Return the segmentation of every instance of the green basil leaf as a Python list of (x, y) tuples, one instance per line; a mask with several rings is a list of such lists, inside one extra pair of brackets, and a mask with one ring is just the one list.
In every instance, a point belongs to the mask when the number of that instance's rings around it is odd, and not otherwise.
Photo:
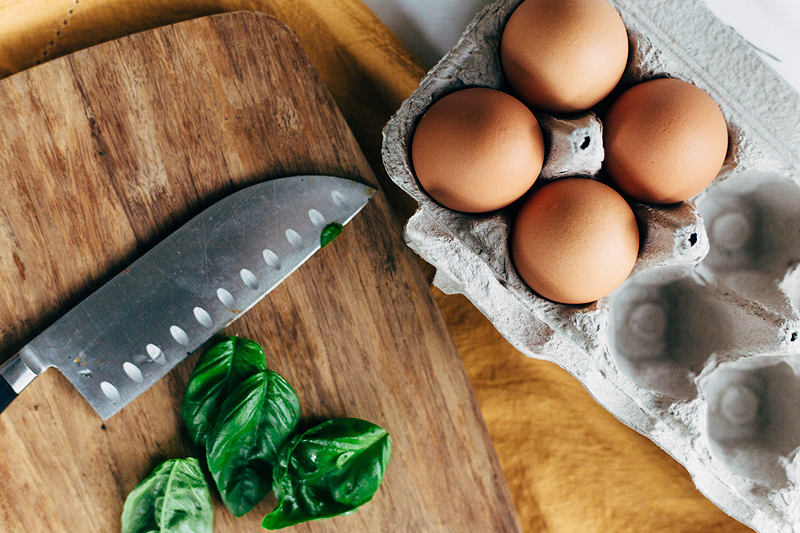
[(333, 222), (325, 226), (321, 232), (320, 243), (321, 247), (325, 247), (337, 237), (340, 235), (343, 230), (343, 225), (339, 223)]
[(261, 347), (254, 341), (237, 337), (228, 337), (212, 347), (198, 359), (187, 386), (181, 407), (181, 412), (191, 442), (194, 447), (201, 450), (205, 448), (207, 436), (214, 426), (219, 409), (225, 398), (234, 387), (252, 375), (266, 370), (265, 355)]
[(271, 488), (272, 469), (277, 459), (278, 453), (295, 429), (300, 413), (299, 401), (294, 390), (281, 376), (269, 369), (250, 377), (234, 388), (222, 404), (217, 421), (207, 441), (207, 459), (209, 469), (216, 482), (224, 503), (235, 516), (241, 516), (249, 511), (264, 498)]
[(351, 513), (371, 499), (382, 483), (391, 453), (391, 443), (389, 435), (383, 428), (363, 420), (352, 418), (330, 420), (294, 437), (281, 452), (280, 459), (273, 472), (273, 489), (278, 500), (278, 506), (263, 519), (262, 526), (271, 530), (283, 528), (305, 521), (326, 518)]
[(152, 473), (135, 487), (128, 496), (124, 504), (121, 520), (121, 533), (212, 533), (214, 516), (209, 488), (197, 458), (167, 460), (156, 468)]

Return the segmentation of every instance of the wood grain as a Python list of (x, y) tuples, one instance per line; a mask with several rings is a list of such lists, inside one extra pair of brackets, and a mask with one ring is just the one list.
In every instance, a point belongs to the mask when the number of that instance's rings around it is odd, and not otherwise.
[[(303, 173), (335, 174), (375, 184), (375, 178), (335, 105), (290, 32), (270, 17), (239, 13), (201, 19), (128, 37), (59, 59), (0, 82), (0, 170), (5, 186), (0, 205), (0, 352), (6, 358), (56, 318), (201, 209), (234, 190), (265, 179)], [(378, 194), (335, 242), (322, 250), (226, 332), (256, 339), (266, 348), (268, 364), (298, 389), (306, 425), (327, 417), (356, 416), (379, 423), (393, 435), (393, 457), (385, 480), (375, 499), (354, 515), (298, 526), (297, 531), (519, 531), (519, 522), (467, 377), (428, 287), (382, 194)], [(189, 454), (178, 408), (195, 355), (104, 424), (62, 375), (50, 370), (35, 380), (0, 418), (0, 519), (3, 531), (118, 531), (121, 507), (128, 492), (160, 461)], [(275, 501), (268, 499), (243, 518), (234, 519), (215, 498), (217, 532), (256, 530)]]

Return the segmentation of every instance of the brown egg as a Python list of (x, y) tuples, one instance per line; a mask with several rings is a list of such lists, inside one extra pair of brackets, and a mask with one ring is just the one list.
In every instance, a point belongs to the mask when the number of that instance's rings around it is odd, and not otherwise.
[(596, 104), (608, 95), (620, 80), (627, 63), (628, 45), (626, 29), (617, 11), (605, 0), (525, 0), (513, 13), (506, 25), (501, 38), (500, 53), (503, 70), (515, 94), (524, 102), (533, 108), (553, 113), (570, 113), (585, 110)]
[(624, 281), (632, 270), (639, 251), (639, 233), (635, 216), (624, 198), (611, 188), (597, 181), (583, 178), (565, 178), (546, 184), (536, 191), (524, 202), (512, 223), (510, 247), (513, 261), (520, 276), (538, 294), (553, 301), (569, 304), (582, 304), (592, 302), (610, 293)]
[(528, 191), (540, 173), (544, 158), (544, 144), (541, 130), (537, 120), (528, 108), (516, 98), (496, 90), (485, 88), (469, 88), (452, 93), (435, 102), (422, 117), (413, 135), (411, 157), (415, 173), (423, 189), (436, 201), (453, 210), (474, 213), (487, 212), (501, 208), (515, 201)]
[(698, 87), (682, 80), (665, 78), (647, 81), (636, 85), (624, 92), (611, 106), (604, 121), (605, 169), (616, 187), (627, 195), (643, 202), (665, 204), (683, 201), (701, 192), (718, 174), (725, 160), (728, 144), (728, 132), (723, 114), (710, 96)]

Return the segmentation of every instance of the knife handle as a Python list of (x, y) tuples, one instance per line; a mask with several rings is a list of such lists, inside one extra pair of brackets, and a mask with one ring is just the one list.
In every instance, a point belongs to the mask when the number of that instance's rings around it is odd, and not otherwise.
[(0, 411), (3, 411), (17, 396), (37, 375), (25, 362), (20, 355), (32, 350), (25, 348), (22, 349), (20, 353), (16, 354), (0, 366)]
[(0, 411), (2, 411), (17, 397), (17, 393), (9, 383), (4, 378), (0, 377)]

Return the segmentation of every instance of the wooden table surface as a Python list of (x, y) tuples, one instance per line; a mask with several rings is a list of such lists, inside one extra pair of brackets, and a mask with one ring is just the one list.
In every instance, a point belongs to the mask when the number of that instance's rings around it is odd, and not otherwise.
[[(603, 532), (737, 532), (750, 530), (727, 516), (697, 492), (687, 472), (651, 442), (619, 423), (592, 400), (579, 383), (555, 365), (525, 358), (510, 346), (466, 300), (433, 292), (470, 378), (526, 531)], [(74, 0), (13, 0), (0, 3), (0, 77), (80, 48), (154, 26), (220, 11), (251, 9), (275, 14), (293, 30), (337, 103), (400, 218), (407, 217), (414, 206), (381, 174), (380, 130), (405, 97), (412, 92), (425, 72), (423, 67), (359, 0), (294, 0), (188, 0), (127, 2), (107, 0), (80, 3)]]

